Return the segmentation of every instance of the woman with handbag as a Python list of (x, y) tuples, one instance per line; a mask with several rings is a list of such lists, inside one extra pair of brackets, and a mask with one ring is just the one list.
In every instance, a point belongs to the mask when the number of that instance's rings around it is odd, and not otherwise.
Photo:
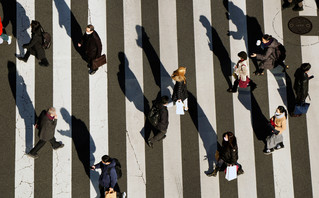
[(275, 114), (270, 120), (270, 122), (273, 128), (270, 135), (266, 139), (266, 147), (264, 151), (264, 154), (268, 155), (272, 153), (275, 149), (277, 150), (283, 148), (284, 148), (282, 132), (287, 129), (286, 128), (287, 112), (285, 108), (282, 106), (278, 106), (276, 110)]
[(182, 66), (173, 72), (172, 76), (171, 76), (174, 81), (176, 81), (173, 92), (172, 99), (175, 103), (178, 102), (183, 102), (185, 112), (186, 111), (188, 111), (188, 94), (186, 80), (185, 73), (186, 75), (186, 67), (182, 67)]
[(219, 159), (215, 159), (217, 160), (217, 162), (216, 166), (213, 172), (209, 174), (206, 175), (209, 176), (217, 176), (218, 171), (220, 170), (223, 165), (231, 166), (235, 165), (239, 167), (238, 168), (237, 174), (239, 175), (244, 173), (244, 172), (241, 165), (237, 162), (238, 158), (238, 152), (237, 141), (235, 135), (231, 132), (227, 132), (223, 134), (223, 136), (222, 147), (218, 150), (219, 152)]

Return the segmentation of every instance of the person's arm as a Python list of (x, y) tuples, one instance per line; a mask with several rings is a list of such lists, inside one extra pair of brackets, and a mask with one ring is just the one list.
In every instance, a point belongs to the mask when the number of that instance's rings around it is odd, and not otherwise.
[(236, 146), (235, 148), (231, 148), (231, 164), (234, 165), (237, 163), (238, 157), (238, 150)]
[(264, 55), (260, 54), (256, 54), (256, 58), (259, 60), (263, 60), (261, 61), (267, 60), (272, 53), (274, 49), (269, 47)]
[(101, 167), (101, 162), (100, 162), (96, 164), (92, 166), (91, 165), (91, 169), (93, 169), (93, 170)]

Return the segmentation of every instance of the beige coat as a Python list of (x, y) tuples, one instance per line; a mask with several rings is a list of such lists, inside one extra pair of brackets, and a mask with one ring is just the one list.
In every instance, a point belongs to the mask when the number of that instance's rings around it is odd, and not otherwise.
[(278, 134), (282, 134), (283, 131), (286, 130), (286, 119), (285, 115), (283, 118), (277, 119), (275, 116), (271, 118), (274, 120), (274, 121), (276, 125), (275, 129), (279, 131), (281, 132)]
[(249, 78), (249, 74), (248, 65), (246, 61), (243, 61), (239, 63), (235, 66), (235, 74), (239, 77), (237, 78), (243, 80), (241, 81), (246, 81), (246, 77), (248, 76)]

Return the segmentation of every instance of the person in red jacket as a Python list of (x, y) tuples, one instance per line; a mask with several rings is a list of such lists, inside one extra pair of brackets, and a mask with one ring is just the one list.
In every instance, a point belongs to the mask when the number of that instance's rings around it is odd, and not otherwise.
[(1, 41), (0, 39), (0, 44), (2, 44), (3, 40), (5, 41), (10, 45), (12, 41), (12, 36), (8, 36), (7, 34), (3, 33), (3, 26), (1, 20), (1, 16), (0, 19), (0, 35)]

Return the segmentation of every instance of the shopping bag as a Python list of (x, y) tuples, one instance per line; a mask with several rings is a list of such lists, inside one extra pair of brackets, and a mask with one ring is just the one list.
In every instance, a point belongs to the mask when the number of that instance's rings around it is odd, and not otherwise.
[(306, 114), (310, 105), (310, 103), (304, 103), (300, 105), (297, 105), (296, 104), (294, 113), (295, 115)]
[(92, 70), (97, 70), (98, 68), (99, 67), (105, 64), (106, 64), (106, 55), (104, 54), (98, 58), (94, 59), (92, 62)]
[(230, 181), (237, 178), (237, 166), (235, 165), (233, 166), (227, 166), (225, 178), (229, 181)]
[(177, 101), (176, 104), (176, 114), (179, 115), (184, 115), (184, 111), (183, 106), (184, 106), (182, 102), (183, 101)]
[(113, 192), (106, 191), (105, 194), (105, 198), (117, 198), (117, 192), (115, 191), (111, 191)]
[(249, 77), (247, 75), (246, 80), (247, 81), (242, 81), (240, 78), (238, 86), (241, 88), (247, 88), (248, 85), (250, 81)]

